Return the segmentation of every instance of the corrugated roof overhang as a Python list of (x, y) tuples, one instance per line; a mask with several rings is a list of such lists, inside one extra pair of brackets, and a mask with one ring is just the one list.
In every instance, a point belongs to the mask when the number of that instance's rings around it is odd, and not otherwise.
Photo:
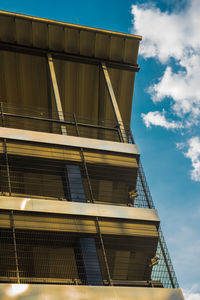
[[(139, 70), (137, 63), (137, 57), (139, 44), (141, 37), (137, 36), (92, 28), (60, 22), (0, 11), (0, 49), (3, 50), (1, 62), (10, 60), (8, 67), (4, 62), (0, 69), (6, 74), (1, 74), (8, 78), (6, 90), (0, 92), (0, 96), (4, 98), (8, 102), (24, 103), (28, 101), (22, 98), (28, 96), (30, 105), (37, 105), (37, 101), (45, 107), (48, 96), (35, 84), (36, 90), (32, 100), (31, 92), (26, 95), (26, 87), (30, 87), (35, 78), (41, 81), (38, 77), (43, 76), (47, 76), (45, 60), (36, 57), (41, 56), (46, 56), (47, 52), (51, 52), (55, 62), (56, 73), (58, 78), (58, 83), (64, 110), (70, 112), (74, 112), (85, 117), (104, 120), (113, 119), (113, 114), (104, 82), (100, 69), (101, 61), (105, 61), (108, 66), (114, 90), (124, 122), (129, 124), (132, 102), (132, 98), (135, 72)], [(15, 71), (15, 66), (11, 56), (7, 51), (14, 51), (15, 59), (19, 62)], [(10, 91), (9, 80), (12, 85), (17, 85), (11, 88), (16, 91), (16, 96), (10, 95)], [(41, 76), (37, 69), (33, 65), (41, 65)], [(25, 54), (29, 54), (30, 58), (25, 58)], [(31, 76), (24, 74), (31, 71)], [(16, 77), (21, 80), (12, 80)], [(39, 95), (42, 94), (41, 100)]]

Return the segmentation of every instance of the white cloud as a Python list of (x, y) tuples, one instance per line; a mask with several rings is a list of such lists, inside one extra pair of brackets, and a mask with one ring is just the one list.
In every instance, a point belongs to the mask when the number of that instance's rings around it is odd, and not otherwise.
[(142, 6), (132, 5), (132, 13), (134, 16), (134, 33), (138, 34), (142, 34), (143, 40), (140, 50), (140, 54), (144, 56), (145, 58), (154, 57), (158, 58), (161, 62), (165, 63), (170, 57), (175, 57), (178, 59), (182, 56), (183, 52), (183, 46), (185, 42), (182, 37), (185, 36), (183, 26), (179, 26), (180, 22), (182, 23), (180, 15), (164, 13), (160, 11), (160, 9), (153, 7)]
[(150, 112), (146, 114), (141, 114), (143, 120), (146, 126), (146, 127), (150, 127), (152, 125), (163, 127), (167, 129), (172, 129), (181, 128), (183, 127), (181, 123), (180, 122), (170, 121), (166, 120), (165, 116), (165, 112), (164, 109), (162, 113), (158, 111)]
[(187, 291), (184, 291), (183, 294), (185, 298), (185, 300), (200, 300), (200, 293), (191, 293)]
[(179, 116), (183, 116), (186, 114), (190, 114), (195, 119), (200, 116), (200, 87), (199, 83), (200, 73), (200, 52), (197, 56), (197, 53), (189, 57), (181, 59), (180, 63), (185, 69), (184, 71), (182, 70), (175, 73), (170, 66), (167, 66), (162, 78), (161, 78), (157, 84), (155, 84), (148, 89), (151, 94), (154, 102), (162, 101), (166, 97), (171, 97), (173, 100), (173, 105), (172, 107), (174, 111)]
[(188, 150), (185, 154), (185, 156), (191, 160), (192, 166), (193, 168), (191, 172), (191, 178), (195, 181), (196, 181), (200, 182), (200, 138), (197, 136), (188, 140)]
[[(186, 9), (177, 13), (162, 12), (157, 8), (153, 6), (144, 6), (132, 5), (132, 13), (134, 17), (133, 28), (133, 33), (140, 34), (144, 37), (140, 48), (140, 53), (143, 57), (148, 58), (152, 57), (157, 59), (162, 63), (167, 65), (162, 77), (153, 85), (148, 89), (154, 102), (161, 101), (167, 97), (171, 99), (173, 111), (180, 117), (188, 116), (190, 122), (194, 119), (194, 123), (200, 116), (200, 86), (199, 82), (200, 74), (200, 41), (199, 36), (200, 20), (199, 16), (200, 10), (200, 0), (190, 0)], [(171, 65), (170, 58), (175, 59), (177, 70), (173, 70)]]
[(150, 57), (157, 57), (161, 62), (165, 63), (171, 56), (178, 60), (184, 56), (186, 52), (190, 53), (192, 49), (200, 49), (199, 31), (200, 21), (199, 16), (200, 4), (199, 0), (190, 0), (186, 10), (176, 13), (161, 12), (157, 7), (144, 5), (140, 6), (136, 5), (132, 5), (132, 13), (134, 17), (133, 26), (133, 32), (137, 34), (142, 34), (143, 38), (143, 42), (140, 49), (140, 54), (147, 58)]
[(197, 293), (196, 290), (198, 290), (198, 285), (194, 285), (190, 288), (192, 289), (187, 290), (183, 290), (183, 294), (185, 298), (185, 300), (200, 300), (200, 293)]
[(187, 152), (184, 153), (185, 157), (189, 158), (191, 160), (192, 168), (193, 168), (190, 173), (191, 177), (191, 179), (195, 181), (200, 182), (200, 137), (196, 136), (189, 139), (186, 144), (182, 143), (177, 143), (176, 145), (177, 149), (182, 150), (185, 148), (187, 148)]
[(177, 149), (181, 150), (185, 148), (185, 144), (183, 143), (176, 143), (176, 145)]

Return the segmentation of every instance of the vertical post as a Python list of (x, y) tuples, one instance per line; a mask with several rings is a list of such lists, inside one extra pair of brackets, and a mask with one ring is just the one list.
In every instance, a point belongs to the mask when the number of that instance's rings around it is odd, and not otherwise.
[[(56, 107), (59, 120), (64, 122), (64, 116), (61, 102), (60, 95), (58, 87), (58, 85), (56, 77), (54, 65), (52, 56), (49, 52), (47, 55), (47, 57), (49, 70), (51, 82), (53, 90), (54, 98)], [(61, 134), (66, 135), (67, 135), (67, 133), (66, 126), (61, 125)]]
[(127, 143), (128, 143), (128, 139), (126, 135), (126, 133), (122, 119), (117, 102), (112, 85), (108, 71), (107, 67), (105, 63), (106, 62), (102, 62), (102, 69), (106, 83), (109, 94), (110, 99), (113, 110), (118, 127), (120, 131), (122, 142)]
[(52, 134), (53, 133), (54, 127), (54, 122), (52, 122), (53, 116), (52, 103), (51, 88), (50, 75), (48, 63), (46, 65), (47, 76), (46, 80), (47, 86), (47, 95), (48, 107), (48, 111), (49, 117), (51, 120), (51, 122), (49, 122), (49, 130)]
[[(20, 281), (19, 270), (19, 266), (17, 250), (16, 235), (14, 221), (14, 214), (13, 210), (11, 210), (10, 215), (10, 225), (12, 230), (13, 238), (13, 242), (15, 257), (16, 270), (17, 282), (19, 285)], [(8, 186), (9, 196), (13, 195), (12, 194), (11, 182), (10, 177), (10, 171), (8, 158), (7, 149), (7, 144), (6, 139), (3, 139), (3, 146), (5, 158), (6, 167), (8, 182)], [(1, 102), (1, 111), (2, 123), (2, 127), (5, 127), (5, 123), (3, 109), (3, 102)]]
[[(90, 200), (93, 204), (94, 201), (94, 198), (92, 189), (90, 180), (88, 170), (85, 159), (84, 155), (84, 151), (82, 147), (81, 146), (80, 151), (81, 159), (83, 163), (86, 175), (88, 185), (89, 189), (90, 196)], [(73, 115), (75, 124), (76, 132), (77, 132), (77, 136), (80, 137), (80, 133), (79, 132), (76, 116), (74, 112)]]

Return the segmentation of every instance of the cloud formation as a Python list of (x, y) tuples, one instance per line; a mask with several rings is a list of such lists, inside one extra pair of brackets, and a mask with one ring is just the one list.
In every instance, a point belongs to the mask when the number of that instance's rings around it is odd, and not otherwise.
[[(165, 66), (162, 76), (153, 84), (148, 88), (148, 92), (151, 96), (153, 103), (161, 102), (168, 99), (169, 104), (167, 110), (170, 121), (166, 120), (165, 111), (151, 111), (146, 114), (141, 114), (145, 127), (160, 126), (168, 130), (181, 129), (182, 134), (184, 128), (193, 128), (200, 125), (200, 40), (199, 36), (200, 20), (199, 16), (200, 12), (200, 0), (187, 0), (187, 6), (183, 9), (175, 12), (163, 12), (153, 4), (132, 5), (133, 25), (133, 33), (142, 35), (143, 39), (140, 49), (140, 53), (145, 59), (154, 58)], [(195, 181), (200, 181), (200, 138), (196, 136), (191, 138), (186, 142), (188, 150), (184, 155), (191, 160), (192, 165), (191, 178)]]
[(161, 112), (157, 111), (146, 113), (148, 114), (141, 114), (143, 120), (146, 126), (147, 127), (151, 127), (151, 125), (163, 127), (167, 129), (173, 129), (182, 128), (183, 126), (180, 122), (170, 121), (167, 120), (165, 116), (165, 112), (164, 110)]
[(185, 300), (200, 300), (200, 293), (195, 292), (195, 290), (199, 287), (194, 286), (189, 290), (183, 290), (183, 294), (185, 298)]
[(193, 168), (191, 172), (191, 178), (195, 181), (199, 181), (200, 183), (200, 138), (197, 136), (188, 140), (188, 150), (185, 154), (185, 156), (191, 160), (192, 166)]
[(191, 293), (187, 291), (186, 291), (182, 294), (184, 294), (185, 300), (200, 300), (200, 294), (198, 293)]
[(166, 63), (169, 58), (172, 57), (178, 60), (183, 58), (185, 55), (190, 53), (192, 49), (199, 49), (200, 45), (199, 34), (199, 27), (200, 23), (199, 16), (200, 2), (197, 0), (190, 0), (187, 9), (177, 13), (160, 12), (161, 10), (152, 5), (132, 5), (132, 13), (134, 17), (133, 26), (134, 24), (133, 31), (137, 34), (142, 34), (143, 40), (141, 47), (140, 52), (145, 58), (154, 57), (158, 58), (162, 63)]
[[(161, 101), (166, 98), (170, 98), (172, 105), (173, 113), (175, 112), (179, 117), (183, 117), (187, 114), (188, 118), (197, 120), (200, 116), (200, 86), (199, 82), (200, 74), (200, 41), (199, 36), (200, 20), (199, 16), (200, 8), (200, 0), (190, 0), (186, 9), (177, 13), (162, 12), (154, 6), (141, 5), (143, 6), (132, 5), (132, 13), (134, 18), (133, 25), (133, 33), (142, 35), (143, 39), (140, 50), (140, 54), (145, 58), (155, 58), (163, 64), (167, 64), (163, 75), (156, 84), (152, 85), (149, 89), (154, 102)], [(173, 58), (173, 65), (170, 59)]]

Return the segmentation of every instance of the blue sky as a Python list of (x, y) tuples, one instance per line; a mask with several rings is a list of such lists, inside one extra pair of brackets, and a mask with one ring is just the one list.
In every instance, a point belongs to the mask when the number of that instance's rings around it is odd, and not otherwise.
[(139, 62), (141, 69), (136, 78), (133, 103), (132, 130), (136, 141), (140, 149), (143, 164), (152, 195), (162, 221), (163, 229), (180, 285), (185, 290), (187, 300), (200, 300), (200, 295), (200, 221), (200, 202), (199, 198), (200, 184), (200, 132), (199, 128), (200, 114), (200, 49), (199, 28), (200, 0), (162, 0), (158, 1), (112, 0), (78, 0), (74, 1), (62, 0), (53, 1), (25, 0), (1, 0), (0, 9), (78, 24), (128, 33), (135, 33), (143, 36), (140, 51)]

